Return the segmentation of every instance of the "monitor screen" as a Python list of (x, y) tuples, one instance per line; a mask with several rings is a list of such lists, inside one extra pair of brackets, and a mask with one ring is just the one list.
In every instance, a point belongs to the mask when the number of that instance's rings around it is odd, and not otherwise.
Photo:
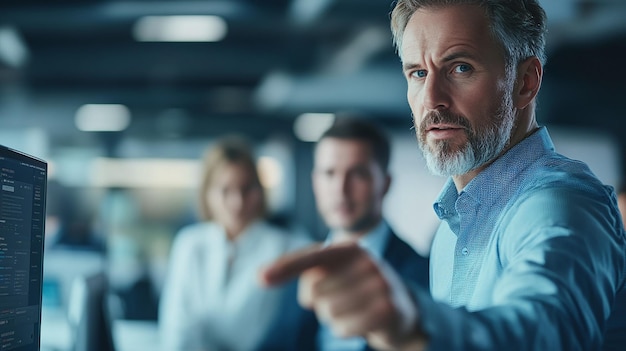
[(38, 351), (40, 347), (40, 338), (43, 262), (45, 208), (46, 201), (47, 165), (44, 161), (0, 145), (0, 350), (29, 351)]

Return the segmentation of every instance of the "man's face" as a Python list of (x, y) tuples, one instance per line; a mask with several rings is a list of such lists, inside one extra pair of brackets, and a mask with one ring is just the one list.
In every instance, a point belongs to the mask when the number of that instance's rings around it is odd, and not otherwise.
[(436, 174), (449, 176), (466, 174), (496, 158), (508, 144), (514, 125), (515, 118), (512, 99), (513, 81), (507, 78), (503, 51), (490, 34), (487, 18), (479, 7), (468, 5), (458, 5), (435, 9), (428, 8), (416, 11), (409, 22), (404, 33), (401, 50), (404, 74), (408, 82), (407, 96), (413, 115), (417, 138), (430, 170)]
[(389, 185), (389, 178), (375, 160), (370, 146), (367, 142), (351, 139), (342, 139), (329, 137), (321, 140), (317, 146), (314, 158), (314, 168), (312, 176), (314, 192), (318, 210), (326, 223), (331, 229), (361, 234), (376, 225), (381, 218), (382, 202)]

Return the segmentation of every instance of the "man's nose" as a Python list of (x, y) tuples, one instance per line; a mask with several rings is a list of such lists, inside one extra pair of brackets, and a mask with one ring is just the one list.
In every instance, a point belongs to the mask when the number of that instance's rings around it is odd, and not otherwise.
[(348, 192), (349, 186), (349, 177), (346, 175), (341, 175), (336, 178), (335, 185), (335, 189), (338, 193), (345, 194)]
[(437, 110), (448, 109), (450, 105), (449, 83), (440, 75), (435, 73), (429, 73), (425, 80), (421, 96), (423, 105), (426, 110)]

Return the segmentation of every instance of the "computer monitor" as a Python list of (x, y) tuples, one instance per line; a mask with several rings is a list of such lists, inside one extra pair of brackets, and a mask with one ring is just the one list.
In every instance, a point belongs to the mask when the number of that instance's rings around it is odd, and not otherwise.
[(47, 162), (4, 146), (0, 146), (0, 350), (10, 351), (40, 351), (40, 344), (44, 234), (47, 176)]

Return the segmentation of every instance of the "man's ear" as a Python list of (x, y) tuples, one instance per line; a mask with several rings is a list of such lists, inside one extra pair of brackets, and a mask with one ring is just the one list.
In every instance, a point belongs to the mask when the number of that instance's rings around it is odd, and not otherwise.
[(538, 93), (541, 84), (543, 72), (543, 68), (541, 63), (537, 57), (530, 57), (524, 61), (518, 66), (516, 83), (513, 98), (514, 106), (519, 109), (524, 109), (533, 101)]

